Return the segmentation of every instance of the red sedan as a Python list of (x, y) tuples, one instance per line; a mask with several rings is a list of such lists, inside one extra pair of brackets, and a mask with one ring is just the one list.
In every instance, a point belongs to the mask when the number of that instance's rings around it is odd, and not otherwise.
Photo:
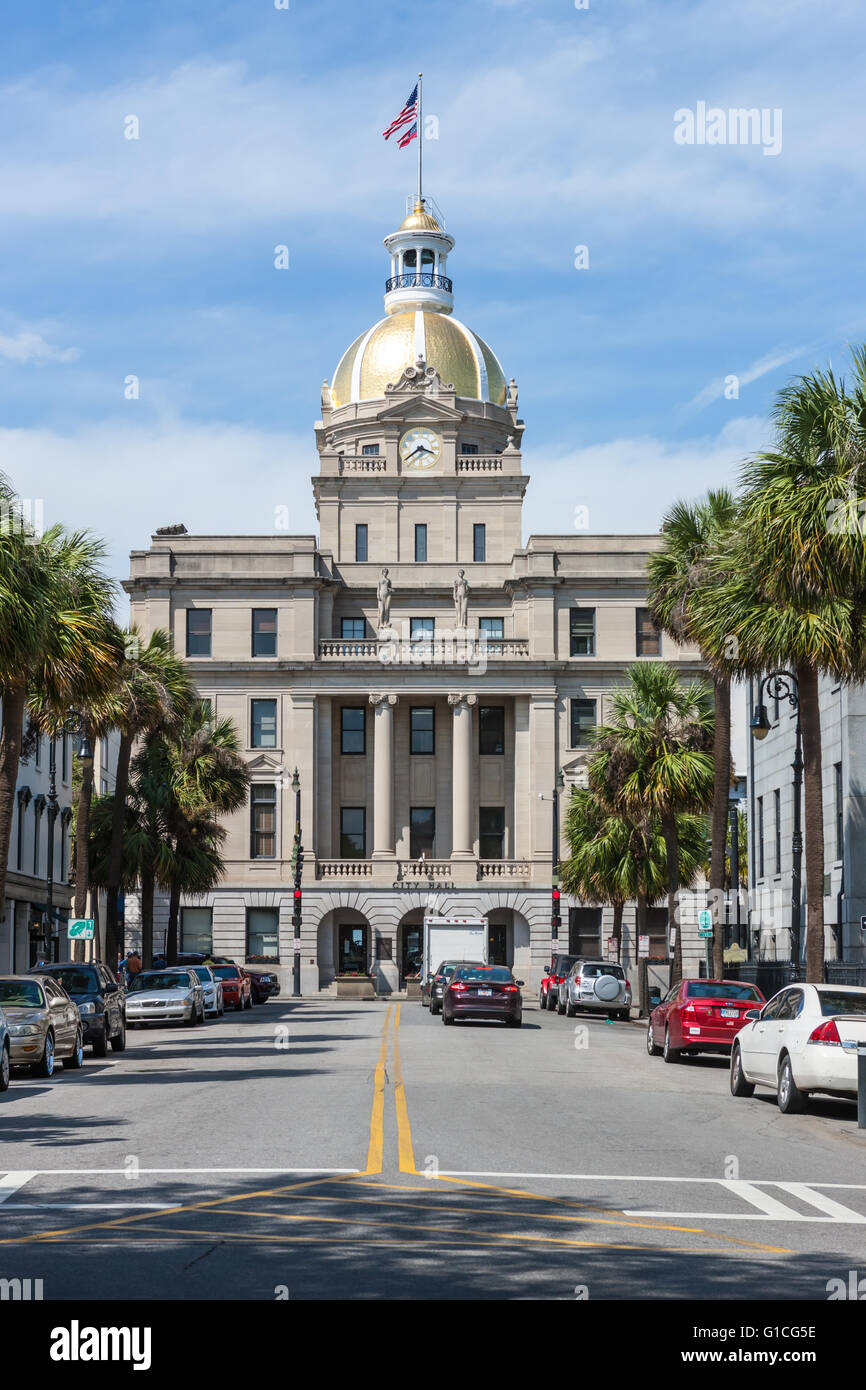
[(442, 1019), (444, 1025), (453, 1025), (458, 1018), (497, 1019), (512, 1027), (520, 1027), (522, 1020), (522, 998), (520, 990), (521, 981), (515, 981), (510, 968), (480, 965), (463, 965), (456, 968), (442, 997)]
[(251, 982), (248, 974), (235, 964), (216, 964), (210, 967), (213, 973), (222, 983), (224, 1004), (242, 1010), (252, 1008)]
[(662, 1055), (666, 1063), (676, 1063), (684, 1053), (708, 1052), (730, 1054), (733, 1039), (747, 1021), (748, 1010), (763, 1006), (764, 997), (756, 986), (744, 982), (687, 978), (671, 988), (668, 994), (650, 1015), (647, 1033), (647, 1051), (650, 1056)]

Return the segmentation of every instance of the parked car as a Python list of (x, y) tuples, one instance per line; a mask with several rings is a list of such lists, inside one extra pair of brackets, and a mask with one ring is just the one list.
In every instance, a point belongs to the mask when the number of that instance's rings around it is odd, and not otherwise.
[(273, 972), (251, 969), (244, 971), (250, 981), (252, 1004), (260, 1004), (266, 1002), (266, 1000), (279, 994), (280, 990), (279, 977)]
[[(186, 968), (191, 970), (197, 977), (201, 983), (203, 992), (205, 1015), (212, 1014), (219, 1017), (224, 1015), (224, 999), (222, 982), (214, 976), (212, 967), (202, 965), (194, 965)], [(176, 967), (180, 969), (185, 967)]]
[(435, 1016), (441, 1012), (442, 1002), (444, 991), (454, 972), (462, 964), (474, 964), (483, 965), (483, 962), (445, 961), (440, 963), (437, 970), (422, 984), (421, 993), (422, 1004), (430, 1008), (431, 1015)]
[(102, 962), (77, 963), (68, 962), (32, 968), (28, 973), (47, 976), (59, 982), (78, 1007), (83, 1027), (84, 1045), (90, 1045), (94, 1056), (106, 1057), (110, 1044), (113, 1051), (122, 1052), (126, 1046), (125, 996), (123, 990), (115, 977)]
[(176, 967), (162, 971), (151, 970), (139, 972), (132, 978), (126, 1000), (126, 1015), (128, 1027), (133, 1028), (150, 1023), (178, 1021), (193, 1026), (203, 1022), (205, 1017), (203, 988), (200, 980), (191, 968)]
[(4, 1013), (0, 1009), (0, 1092), (7, 1090), (10, 1082), (11, 1066), (11, 1046), (7, 1021)]
[(540, 990), (540, 1007), (552, 1010), (557, 1007), (559, 986), (565, 979), (578, 957), (570, 954), (558, 954), (553, 956), (551, 963), (546, 969), (542, 978)]
[(222, 983), (225, 1004), (241, 1010), (252, 1008), (252, 996), (250, 976), (238, 966), (233, 964), (216, 964), (210, 967), (215, 975)]
[(444, 991), (442, 1001), (442, 1019), (444, 1025), (453, 1025), (458, 1018), (490, 1019), (495, 1018), (512, 1027), (520, 1027), (522, 1022), (522, 996), (520, 990), (523, 981), (515, 980), (509, 967), (459, 964), (455, 969)]
[(704, 979), (686, 979), (673, 986), (649, 1016), (647, 1034), (647, 1050), (650, 1056), (662, 1055), (666, 1063), (676, 1063), (683, 1054), (710, 1053), (729, 1054), (734, 1039), (747, 1020), (748, 1011), (763, 1005), (765, 998), (756, 986), (745, 982)]
[(613, 1019), (628, 1020), (631, 1006), (631, 989), (622, 965), (601, 960), (578, 958), (558, 986), (557, 1012), (570, 1017), (583, 1010), (604, 1014)]
[(11, 1066), (33, 1065), (42, 1076), (50, 1078), (54, 1072), (56, 1058), (61, 1058), (65, 1067), (77, 1069), (83, 1065), (83, 1027), (77, 1006), (58, 982), (43, 974), (0, 976), (0, 1007), (5, 1015), (9, 1034)]
[(866, 988), (800, 983), (780, 990), (760, 1011), (752, 1010), (732, 1046), (730, 1083), (733, 1096), (751, 1097), (757, 1084), (776, 1090), (779, 1108), (784, 1114), (802, 1111), (810, 1094), (820, 1092), (850, 1097), (857, 1096), (858, 1044), (866, 1044)]

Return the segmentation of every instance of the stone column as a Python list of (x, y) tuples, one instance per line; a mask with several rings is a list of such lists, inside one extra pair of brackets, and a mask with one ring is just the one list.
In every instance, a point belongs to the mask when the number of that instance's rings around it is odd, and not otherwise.
[(395, 858), (393, 791), (394, 736), (393, 731), (394, 708), (399, 700), (395, 694), (371, 693), (368, 700), (374, 708), (374, 795), (373, 859)]
[(448, 695), (448, 702), (453, 711), (452, 770), (452, 859), (467, 859), (473, 857), (472, 811), (472, 733), (473, 727), (472, 708), (477, 702), (476, 694), (454, 693)]

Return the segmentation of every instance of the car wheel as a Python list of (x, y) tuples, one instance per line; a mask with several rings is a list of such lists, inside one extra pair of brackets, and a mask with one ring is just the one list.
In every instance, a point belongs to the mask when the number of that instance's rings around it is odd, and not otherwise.
[(558, 1003), (558, 992), (555, 993), (549, 990), (548, 993), (548, 1001), (547, 1006), (550, 1011), (555, 1011)]
[(107, 1055), (109, 1043), (109, 1026), (108, 1021), (106, 1018), (101, 1037), (95, 1040), (92, 1044), (92, 1052), (95, 1057), (104, 1057)]
[(436, 1016), (440, 1012), (440, 1008), (432, 999), (429, 1006), (431, 1015)]
[(8, 1089), (10, 1082), (11, 1065), (10, 1058), (10, 1050), (8, 1045), (4, 1043), (0, 1057), (0, 1092), (4, 1092)]
[(242, 995), (235, 1006), (235, 1011), (243, 1011), (245, 1007)]
[(667, 1063), (678, 1063), (681, 1059), (681, 1051), (672, 1046), (670, 1040), (670, 1029), (666, 1026), (664, 1043), (662, 1052), (663, 1060)]
[(447, 1014), (443, 1007), (442, 1014), (442, 1021), (444, 1025), (449, 1026), (454, 1025), (454, 1017)]
[(754, 1084), (747, 1081), (743, 1071), (741, 1049), (735, 1045), (732, 1054), (730, 1081), (730, 1089), (733, 1096), (747, 1098), (753, 1095), (755, 1090)]
[(514, 1028), (520, 1028), (522, 1025), (522, 1015), (521, 1015), (513, 1019), (506, 1020), (508, 1026)]
[(557, 996), (556, 1009), (557, 1014), (562, 1015), (566, 1012), (566, 1006), (564, 1002), (559, 996)]
[(65, 1058), (63, 1062), (64, 1069), (70, 1069), (74, 1070), (82, 1067), (84, 1059), (82, 1033), (80, 1027), (76, 1033), (74, 1043), (73, 1050), (69, 1057)]
[(46, 1078), (51, 1078), (54, 1072), (55, 1056), (53, 1035), (49, 1033), (46, 1037), (42, 1056), (36, 1067), (38, 1074)]
[(571, 1018), (575, 1016), (576, 1010), (574, 1004), (567, 998), (564, 1011), (566, 1017)]
[(255, 995), (251, 990), (250, 999), (250, 1007), (258, 1004), (262, 1001), (255, 996)]
[(126, 1048), (126, 1024), (125, 1019), (121, 1018), (119, 1031), (115, 1037), (111, 1039), (111, 1046), (113, 1051), (118, 1052), (123, 1052)]
[(803, 1111), (806, 1105), (807, 1095), (796, 1086), (789, 1056), (785, 1054), (779, 1066), (777, 1098), (779, 1109), (786, 1114), (799, 1113)]
[(191, 1009), (189, 1018), (186, 1021), (186, 1026), (191, 1027), (196, 1026), (197, 1020), (197, 1015), (195, 1007), (194, 1005)]
[(653, 1040), (651, 1023), (648, 1024), (646, 1040), (647, 1053), (651, 1057), (655, 1057), (661, 1054), (661, 1049)]

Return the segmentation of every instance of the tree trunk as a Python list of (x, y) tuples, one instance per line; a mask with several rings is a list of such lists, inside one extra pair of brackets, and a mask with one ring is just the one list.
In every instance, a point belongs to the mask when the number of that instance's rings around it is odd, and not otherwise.
[[(81, 766), (81, 779), (78, 795), (76, 820), (74, 917), (86, 918), (89, 883), (89, 839), (90, 817), (94, 778), (94, 769), (92, 763)], [(85, 942), (75, 941), (72, 958), (77, 961), (85, 959)], [(92, 729), (87, 728), (87, 736), (93, 744)]]
[(171, 966), (177, 964), (178, 946), (178, 925), (180, 901), (180, 887), (178, 882), (173, 881), (170, 888), (168, 922), (166, 944), (166, 965)]
[(123, 875), (123, 838), (132, 744), (132, 737), (124, 732), (120, 737), (115, 783), (113, 816), (106, 890), (105, 948), (107, 961), (112, 962), (116, 959), (119, 946), (118, 935), (118, 909), (117, 902)]
[(713, 972), (717, 979), (724, 977), (724, 923), (722, 905), (725, 883), (725, 868), (731, 768), (731, 691), (729, 678), (718, 676), (714, 680), (715, 733), (714, 738), (714, 785), (711, 830), (710, 897), (713, 915)]
[(824, 976), (824, 836), (821, 735), (817, 671), (801, 664), (797, 669), (803, 749), (803, 787), (804, 795), (803, 818), (807, 909), (806, 920), (806, 981), (812, 983), (822, 983)]
[[(0, 731), (0, 918), (4, 912), (8, 864), (15, 807), (15, 795), (19, 769), (26, 690), (24, 682), (5, 687), (2, 694), (2, 727)], [(14, 951), (15, 933), (14, 922), (10, 933)]]
[(679, 874), (679, 844), (675, 817), (670, 814), (661, 817), (661, 828), (665, 844), (668, 875), (668, 926), (676, 928), (673, 969), (674, 973), (672, 983), (682, 978), (682, 934), (678, 908)]
[(153, 923), (154, 901), (154, 876), (152, 867), (146, 865), (142, 868), (140, 889), (141, 893), (141, 925), (142, 947), (141, 952), (142, 968), (146, 970), (152, 968), (153, 958)]
[(621, 963), (622, 957), (622, 925), (624, 906), (623, 901), (618, 901), (613, 904), (613, 917), (612, 934), (616, 943), (616, 955), (617, 961)]

